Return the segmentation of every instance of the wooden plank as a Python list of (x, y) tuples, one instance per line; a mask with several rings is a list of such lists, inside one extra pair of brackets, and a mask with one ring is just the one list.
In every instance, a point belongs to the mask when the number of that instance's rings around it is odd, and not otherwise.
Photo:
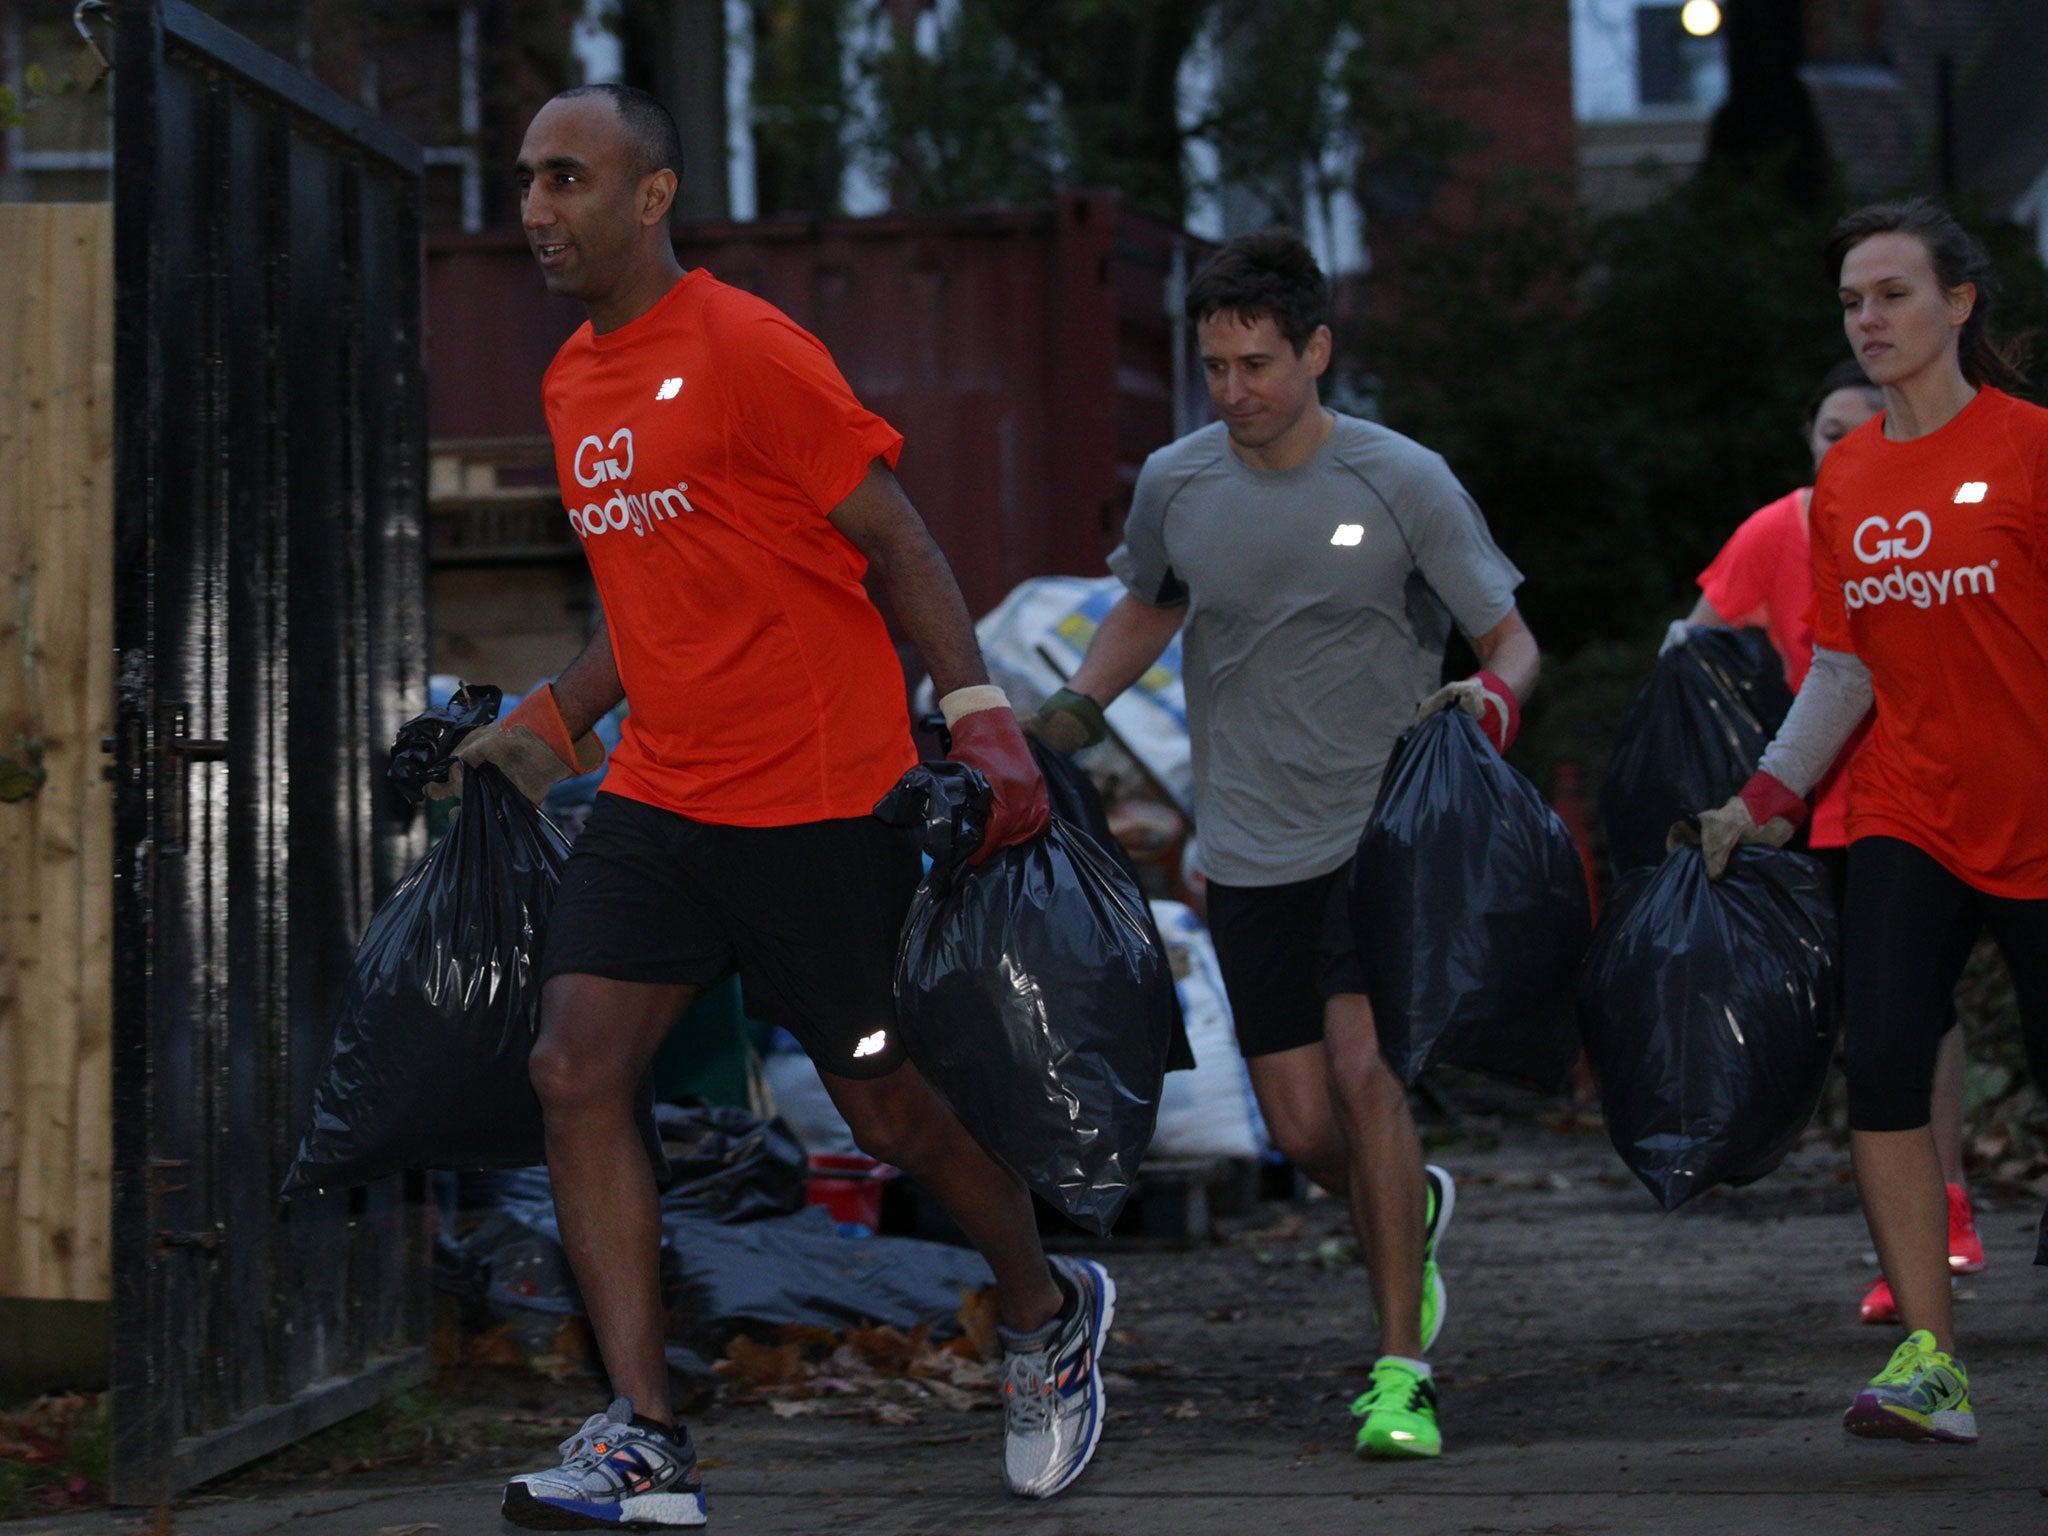
[(11, 281), (0, 290), (0, 513), (6, 602), (0, 613), (0, 754), (39, 759), (46, 779), (34, 796), (0, 805), (0, 1263), (0, 1297), (97, 1302), (109, 1296), (111, 792), (101, 773), (100, 739), (112, 729), (112, 210), (102, 205), (0, 205), (0, 250), (8, 251)]

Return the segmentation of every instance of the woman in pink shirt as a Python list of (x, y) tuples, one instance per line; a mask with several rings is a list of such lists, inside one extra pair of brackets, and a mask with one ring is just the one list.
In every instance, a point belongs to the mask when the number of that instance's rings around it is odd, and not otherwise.
[[(1810, 668), (1815, 643), (1809, 619), (1813, 588), (1809, 517), (1812, 489), (1808, 485), (1755, 511), (1741, 524), (1697, 581), (1703, 593), (1687, 619), (1673, 622), (1664, 649), (1681, 642), (1692, 627), (1763, 627), (1783, 662), (1787, 683), (1796, 693)], [(1962, 1031), (1952, 1025), (1943, 1038), (1937, 1059), (1932, 1121), (1949, 1200), (1949, 1258), (1954, 1273), (1976, 1272), (1984, 1267), (1984, 1253), (1963, 1181), (1964, 1057)], [(1816, 471), (1830, 448), (1882, 409), (1883, 396), (1852, 358), (1831, 369), (1811, 399), (1803, 428)], [(1825, 864), (1840, 901), (1846, 851), (1847, 767), (1862, 738), (1859, 731), (1813, 794), (1808, 848)], [(1898, 1314), (1888, 1282), (1880, 1274), (1863, 1298), (1859, 1314), (1868, 1323), (1896, 1323)]]

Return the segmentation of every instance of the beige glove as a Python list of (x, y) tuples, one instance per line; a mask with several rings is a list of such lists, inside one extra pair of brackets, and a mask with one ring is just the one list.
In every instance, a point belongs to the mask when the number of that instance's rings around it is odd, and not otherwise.
[(1519, 707), (1513, 691), (1493, 673), (1482, 669), (1470, 678), (1446, 685), (1427, 697), (1417, 709), (1416, 724), (1440, 710), (1453, 707), (1459, 708), (1476, 720), (1496, 751), (1504, 753), (1514, 740), (1519, 728)]
[(1747, 844), (1783, 848), (1795, 831), (1794, 823), (1784, 815), (1773, 815), (1761, 824), (1757, 823), (1747, 802), (1740, 793), (1718, 808), (1698, 814), (1696, 827), (1691, 820), (1674, 823), (1667, 836), (1667, 852), (1681, 845), (1699, 846), (1710, 879), (1721, 878), (1736, 847)]
[(425, 793), (433, 799), (463, 794), (463, 765), (492, 764), (535, 805), (540, 805), (553, 785), (571, 776), (592, 771), (605, 761), (605, 748), (593, 733), (572, 743), (550, 686), (544, 684), (501, 720), (472, 731), (457, 750), (446, 783), (428, 783)]

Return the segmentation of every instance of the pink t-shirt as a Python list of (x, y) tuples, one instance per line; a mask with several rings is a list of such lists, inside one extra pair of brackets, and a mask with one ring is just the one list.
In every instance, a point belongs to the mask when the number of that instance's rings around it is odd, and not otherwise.
[[(1728, 624), (1738, 627), (1763, 627), (1782, 660), (1788, 685), (1797, 692), (1811, 666), (1815, 640), (1807, 617), (1814, 597), (1809, 519), (1810, 488), (1795, 491), (1757, 510), (1741, 524), (1697, 582), (1708, 601)], [(1808, 842), (1815, 848), (1846, 845), (1848, 764), (1863, 740), (1862, 727), (1815, 790)]]

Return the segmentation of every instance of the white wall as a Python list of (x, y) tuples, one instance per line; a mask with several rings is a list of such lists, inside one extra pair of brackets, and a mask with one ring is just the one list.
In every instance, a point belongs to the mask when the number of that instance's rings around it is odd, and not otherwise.
[(1718, 48), (1701, 48), (1702, 62), (1694, 78), (1699, 100), (1684, 108), (1642, 106), (1637, 89), (1637, 41), (1635, 12), (1643, 5), (1661, 0), (1572, 0), (1573, 73), (1575, 114), (1580, 121), (1630, 118), (1645, 114), (1697, 116), (1717, 109), (1726, 93), (1726, 72)]

